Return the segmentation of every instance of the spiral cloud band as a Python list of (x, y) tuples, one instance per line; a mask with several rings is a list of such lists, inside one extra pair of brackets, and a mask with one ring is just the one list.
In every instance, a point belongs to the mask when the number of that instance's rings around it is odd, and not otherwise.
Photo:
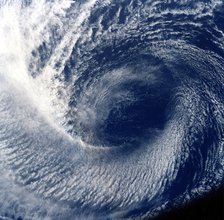
[(170, 1), (150, 0), (110, 0), (106, 1), (52, 0), (0, 0), (0, 218), (5, 219), (126, 219), (156, 216), (161, 212), (181, 204), (223, 185), (224, 169), (224, 50), (223, 2), (216, 0), (174, 0)]

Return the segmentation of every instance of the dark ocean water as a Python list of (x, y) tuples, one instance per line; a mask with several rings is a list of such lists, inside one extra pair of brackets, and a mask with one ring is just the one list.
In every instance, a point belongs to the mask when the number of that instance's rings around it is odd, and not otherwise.
[(64, 0), (18, 1), (0, 0), (0, 219), (50, 219), (54, 220), (93, 219), (135, 219), (152, 218), (183, 205), (223, 186), (224, 182), (224, 39), (224, 6), (222, 1), (216, 0), (197, 1), (189, 0), (170, 1), (148, 0), (132, 0), (78, 1)]

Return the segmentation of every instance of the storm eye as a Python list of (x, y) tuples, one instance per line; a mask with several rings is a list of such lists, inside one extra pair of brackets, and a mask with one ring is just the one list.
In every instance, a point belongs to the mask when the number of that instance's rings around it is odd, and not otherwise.
[[(100, 120), (100, 115), (98, 115), (99, 119), (99, 123), (97, 126), (97, 136), (104, 142), (108, 142), (109, 145), (113, 145), (117, 146), (122, 145), (138, 145), (146, 139), (150, 139), (156, 136), (157, 132), (161, 131), (164, 127), (166, 123), (167, 117), (167, 106), (169, 102), (171, 94), (170, 88), (162, 83), (156, 83), (153, 85), (146, 84), (148, 83), (144, 81), (137, 81), (127, 82), (112, 91), (109, 97), (105, 97), (108, 103), (109, 109), (106, 119)], [(99, 106), (99, 108), (104, 108), (103, 106)], [(116, 94), (120, 94), (118, 98)], [(103, 105), (105, 104), (101, 103)]]
[(99, 125), (99, 135), (104, 139), (113, 145), (130, 144), (136, 144), (145, 138), (149, 138), (156, 134), (156, 132), (164, 127), (166, 120), (166, 107), (168, 103), (169, 99), (169, 93), (163, 93), (162, 88), (151, 88), (147, 85), (140, 85), (145, 82), (131, 82), (123, 86), (119, 90), (120, 93), (123, 94), (122, 90), (129, 93), (130, 97), (128, 97), (124, 100), (120, 101), (112, 98), (109, 112), (108, 117), (104, 120), (102, 125)]
[(153, 141), (160, 131), (160, 134), (166, 125), (171, 107), (171, 101), (176, 85), (178, 84), (177, 79), (174, 79), (171, 72), (158, 60), (152, 56), (146, 56), (142, 59), (140, 54), (135, 61), (126, 61), (126, 67), (116, 69), (103, 74), (98, 76), (93, 73), (94, 77), (98, 80), (92, 80), (88, 83), (88, 87), (84, 90), (76, 101), (76, 106), (71, 105), (71, 109), (76, 109), (72, 116), (73, 123), (75, 122), (74, 133), (81, 135), (83, 140), (95, 146), (118, 147), (124, 147), (135, 148), (148, 140)]

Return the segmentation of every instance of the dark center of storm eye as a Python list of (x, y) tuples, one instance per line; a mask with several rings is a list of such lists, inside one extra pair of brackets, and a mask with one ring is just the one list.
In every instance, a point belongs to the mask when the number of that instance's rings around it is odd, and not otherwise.
[[(166, 82), (152, 84), (142, 81), (134, 81), (132, 82), (124, 83), (110, 93), (110, 97), (105, 97), (106, 104), (103, 102), (97, 107), (102, 109), (106, 107), (108, 112), (107, 117), (101, 118), (100, 113), (98, 116), (98, 123), (96, 127), (96, 135), (98, 140), (108, 146), (133, 145), (137, 145), (146, 139), (152, 138), (160, 131), (164, 128), (167, 120), (167, 107), (169, 103), (171, 94), (171, 88), (164, 83)], [(118, 92), (121, 96), (117, 96)]]

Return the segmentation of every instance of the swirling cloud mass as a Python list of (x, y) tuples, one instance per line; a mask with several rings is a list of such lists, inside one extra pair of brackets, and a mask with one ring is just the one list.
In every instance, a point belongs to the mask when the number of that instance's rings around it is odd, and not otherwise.
[(128, 219), (147, 216), (156, 216), (162, 211), (181, 204), (223, 185), (224, 169), (224, 35), (223, 2), (218, 0), (104, 0), (20, 0), (0, 0), (0, 219), (59, 219)]

